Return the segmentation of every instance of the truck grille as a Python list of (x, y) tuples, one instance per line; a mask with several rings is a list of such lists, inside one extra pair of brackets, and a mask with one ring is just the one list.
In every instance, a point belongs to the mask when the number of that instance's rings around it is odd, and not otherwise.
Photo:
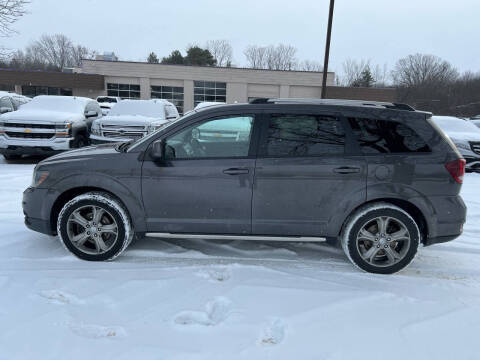
[(128, 126), (106, 125), (102, 125), (102, 136), (112, 138), (122, 138), (137, 139), (142, 137), (147, 134), (147, 128), (144, 126)]
[(52, 133), (31, 133), (13, 132), (9, 132), (7, 131), (6, 133), (8, 137), (13, 138), (32, 139), (50, 139), (56, 134)]
[(475, 152), (475, 153), (480, 155), (480, 142), (470, 142), (470, 146), (473, 152)]
[(32, 124), (12, 123), (8, 123), (10, 122), (6, 123), (5, 124), (6, 127), (15, 128), (20, 128), (39, 129), (55, 129), (55, 125), (39, 124)]

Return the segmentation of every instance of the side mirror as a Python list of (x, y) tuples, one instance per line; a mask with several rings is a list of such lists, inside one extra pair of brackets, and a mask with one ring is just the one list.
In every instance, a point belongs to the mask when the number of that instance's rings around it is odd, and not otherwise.
[(1, 107), (0, 109), (0, 113), (3, 114), (9, 112), (13, 111), (12, 110), (11, 108), (7, 107)]
[(153, 143), (151, 149), (150, 154), (153, 160), (155, 161), (159, 161), (164, 159), (165, 149), (165, 144), (166, 146), (165, 140), (160, 140), (162, 141), (157, 141)]
[(97, 117), (98, 115), (96, 111), (92, 110), (90, 111), (88, 111), (85, 116), (87, 117), (85, 118)]

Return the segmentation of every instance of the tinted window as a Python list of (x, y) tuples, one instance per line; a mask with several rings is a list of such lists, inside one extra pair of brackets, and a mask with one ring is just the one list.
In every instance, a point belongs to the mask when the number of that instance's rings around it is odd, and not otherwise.
[(233, 117), (217, 118), (195, 125), (183, 130), (167, 139), (167, 154), (169, 159), (209, 158), (242, 157), (248, 156), (253, 120), (253, 116), (231, 116)]
[(331, 116), (297, 115), (272, 115), (269, 122), (268, 134), (266, 144), (263, 145), (264, 148), (263, 153), (270, 156), (310, 156), (332, 154), (343, 154), (345, 145), (345, 134), (339, 119)]
[(360, 119), (350, 118), (349, 121), (360, 145), (363, 153), (400, 153), (423, 152), (429, 152), (430, 149), (424, 140), (411, 128), (401, 123), (392, 121), (365, 119)]

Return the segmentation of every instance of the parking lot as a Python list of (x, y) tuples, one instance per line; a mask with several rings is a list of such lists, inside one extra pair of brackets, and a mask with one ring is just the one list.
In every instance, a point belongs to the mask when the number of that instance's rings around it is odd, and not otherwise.
[(135, 243), (115, 262), (99, 263), (84, 262), (71, 257), (56, 239), (29, 231), (24, 227), (21, 205), (22, 192), (30, 183), (34, 164), (29, 162), (6, 163), (1, 158), (0, 163), (0, 316), (0, 359), (31, 358), (58, 358), (67, 354), (69, 359), (101, 358), (130, 359), (140, 355), (147, 359), (293, 359), (347, 359), (360, 358), (383, 359), (386, 353), (392, 359), (471, 359), (478, 358), (475, 343), (480, 322), (480, 198), (478, 194), (480, 175), (467, 173), (462, 192), (468, 207), (468, 217), (464, 234), (453, 242), (422, 249), (410, 267), (396, 275), (384, 276), (361, 273), (349, 263), (341, 251), (318, 244), (185, 240), (146, 240)]

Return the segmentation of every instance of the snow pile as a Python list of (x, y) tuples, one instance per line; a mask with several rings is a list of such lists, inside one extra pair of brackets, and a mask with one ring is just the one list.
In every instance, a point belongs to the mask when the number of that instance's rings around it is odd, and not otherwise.
[(0, 161), (0, 333), (0, 359), (183, 359), (374, 359), (478, 359), (477, 339), (480, 321), (480, 174), (466, 174), (463, 195), (469, 209), (464, 235), (453, 242), (420, 249), (419, 254), (410, 267), (397, 275), (385, 276), (362, 273), (349, 263), (342, 251), (319, 244), (256, 242), (148, 239), (135, 243), (115, 262), (101, 263), (84, 262), (71, 257), (56, 239), (29, 231), (24, 227), (21, 205), (22, 191), (30, 184), (33, 164), (6, 164)]

